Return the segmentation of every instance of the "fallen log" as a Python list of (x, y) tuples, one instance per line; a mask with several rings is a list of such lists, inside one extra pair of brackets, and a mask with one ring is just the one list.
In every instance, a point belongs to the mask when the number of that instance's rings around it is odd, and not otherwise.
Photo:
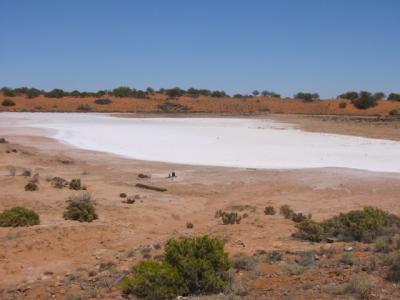
[(136, 187), (146, 189), (162, 192), (164, 192), (168, 190), (165, 188), (158, 187), (144, 184), (138, 183), (137, 182)]

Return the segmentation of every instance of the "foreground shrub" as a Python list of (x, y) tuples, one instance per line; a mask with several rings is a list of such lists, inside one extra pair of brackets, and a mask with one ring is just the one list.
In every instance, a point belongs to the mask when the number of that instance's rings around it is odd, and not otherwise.
[(276, 213), (275, 208), (271, 206), (267, 206), (266, 208), (265, 206), (264, 213), (264, 214), (269, 215), (275, 215)]
[(253, 256), (249, 256), (243, 253), (239, 253), (235, 255), (232, 261), (232, 266), (237, 270), (241, 270), (250, 271), (254, 269), (259, 261), (259, 259), (257, 257)]
[(12, 227), (27, 226), (38, 225), (40, 222), (38, 214), (32, 210), (22, 207), (16, 207), (3, 211), (0, 215), (0, 227)]
[(220, 240), (206, 236), (193, 238), (185, 238), (178, 240), (171, 240), (166, 244), (165, 251), (165, 260), (173, 266), (176, 267), (185, 279), (189, 292), (194, 294), (220, 292), (226, 284), (226, 275), (230, 265), (227, 253), (223, 249), (223, 244)]
[(64, 219), (69, 220), (74, 220), (82, 222), (90, 222), (97, 219), (98, 217), (95, 211), (94, 203), (90, 195), (86, 193), (75, 197), (71, 197), (68, 201), (69, 203), (63, 215)]
[(132, 294), (149, 299), (171, 299), (181, 295), (214, 293), (223, 291), (229, 280), (228, 271), (230, 264), (227, 253), (223, 250), (223, 243), (219, 240), (205, 236), (192, 238), (185, 238), (178, 240), (173, 239), (168, 241), (165, 247), (165, 260), (160, 262), (152, 260), (143, 261), (133, 268), (133, 278), (125, 278), (121, 284), (124, 293)]
[(25, 185), (24, 189), (26, 190), (24, 191), (37, 191), (38, 189), (38, 187), (36, 183), (31, 181), (30, 183), (29, 181), (29, 183)]
[(16, 105), (15, 102), (9, 99), (5, 99), (4, 101), (3, 99), (2, 106), (14, 106)]
[(181, 274), (178, 271), (178, 270), (165, 261), (161, 262), (153, 260), (144, 260), (134, 267), (133, 270), (134, 278), (126, 278), (122, 281), (121, 286), (122, 289), (125, 294), (134, 294), (140, 297), (153, 300), (174, 299), (178, 295), (188, 294), (188, 289)]
[(60, 177), (54, 177), (51, 179), (51, 183), (54, 188), (62, 189), (63, 188), (68, 186), (69, 185), (68, 181)]

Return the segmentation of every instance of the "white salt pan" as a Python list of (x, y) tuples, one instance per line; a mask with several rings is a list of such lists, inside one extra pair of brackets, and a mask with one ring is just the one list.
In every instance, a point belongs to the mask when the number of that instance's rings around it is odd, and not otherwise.
[(18, 121), (16, 126), (53, 129), (48, 135), (70, 145), (83, 149), (103, 151), (136, 159), (198, 165), (207, 165), (272, 169), (291, 168), (340, 167), (389, 172), (400, 172), (400, 142), (343, 135), (304, 132), (290, 125), (276, 123), (268, 120), (248, 119), (213, 118), (121, 118), (100, 114), (50, 113), (0, 113), (0, 119), (7, 118)]

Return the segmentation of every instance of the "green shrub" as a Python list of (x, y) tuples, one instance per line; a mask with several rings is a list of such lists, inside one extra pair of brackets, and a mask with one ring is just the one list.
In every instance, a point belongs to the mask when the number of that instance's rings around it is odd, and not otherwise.
[(139, 297), (154, 300), (173, 299), (180, 295), (188, 294), (188, 288), (181, 273), (167, 262), (161, 262), (153, 260), (144, 260), (133, 268), (133, 278), (125, 278), (120, 285), (125, 294), (133, 294)]
[(284, 205), (280, 207), (280, 214), (284, 216), (286, 219), (290, 219), (294, 213), (294, 212), (290, 207), (289, 205)]
[(391, 234), (392, 235), (400, 232), (400, 218), (392, 214), (390, 214), (378, 208), (370, 207), (366, 207), (362, 210), (358, 210), (340, 214), (320, 223), (307, 219), (304, 220), (297, 225), (298, 231), (292, 236), (315, 242), (319, 242), (326, 238), (335, 238), (341, 241), (350, 241), (371, 242), (378, 237)]
[(14, 106), (16, 105), (15, 102), (9, 99), (5, 99), (4, 101), (3, 99), (2, 106)]
[(27, 185), (26, 183), (24, 190), (25, 188), (25, 191), (37, 191), (38, 189), (38, 187), (36, 183), (31, 181), (31, 183), (30, 181)]
[(81, 180), (79, 179), (72, 179), (69, 184), (69, 189), (76, 190), (80, 190), (82, 189)]
[(359, 94), (359, 97), (355, 99), (352, 99), (352, 102), (355, 107), (359, 109), (366, 109), (374, 106), (377, 105), (377, 101), (380, 100), (381, 96), (379, 93), (374, 94), (374, 95), (370, 93), (365, 91), (361, 91)]
[(63, 215), (64, 219), (69, 220), (74, 220), (82, 222), (90, 222), (97, 219), (98, 217), (95, 211), (95, 208), (92, 200), (90, 194), (83, 194), (79, 196), (71, 197), (68, 201), (69, 203), (66, 208)]
[(264, 214), (269, 215), (275, 215), (276, 213), (275, 208), (271, 206), (267, 206), (266, 208), (265, 206), (264, 213)]
[(310, 219), (305, 219), (298, 224), (296, 225), (297, 229), (298, 229), (296, 233), (293, 234), (294, 237), (315, 242), (320, 242), (324, 239), (325, 231), (324, 233), (324, 228), (318, 223), (317, 222)]
[(22, 207), (16, 207), (3, 211), (0, 215), (0, 227), (13, 227), (26, 226), (39, 225), (40, 221), (38, 214), (32, 210)]
[(230, 265), (227, 253), (224, 250), (224, 245), (220, 240), (206, 236), (203, 237), (185, 238), (178, 240), (169, 240), (165, 247), (165, 260), (177, 269), (184, 278), (190, 293), (194, 294), (219, 292), (223, 290), (227, 280), (226, 276)]
[(340, 262), (346, 265), (350, 265), (351, 266), (356, 265), (360, 262), (354, 258), (352, 253), (344, 253), (341, 259), (340, 258)]
[(336, 216), (321, 223), (327, 236), (331, 237), (335, 237), (343, 241), (354, 241), (371, 242), (380, 235), (383, 235), (385, 230), (391, 227), (398, 229), (400, 228), (400, 219), (396, 216), (388, 213), (378, 208), (370, 207), (366, 207), (362, 210), (350, 211), (350, 212)]
[(388, 100), (391, 101), (400, 101), (400, 93), (391, 93), (390, 95), (389, 93)]
[(301, 99), (305, 102), (311, 102), (320, 98), (318, 93), (308, 93), (300, 92), (294, 95), (295, 100), (296, 99)]

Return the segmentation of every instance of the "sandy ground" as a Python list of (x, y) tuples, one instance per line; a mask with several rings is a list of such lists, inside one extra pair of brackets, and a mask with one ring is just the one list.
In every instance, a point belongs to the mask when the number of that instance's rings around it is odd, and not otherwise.
[[(69, 148), (50, 139), (32, 136), (32, 130), (13, 129), (12, 124), (5, 124), (0, 120), (0, 137), (5, 137), (10, 143), (0, 145), (0, 210), (19, 205), (35, 209), (41, 216), (41, 225), (27, 228), (0, 228), (0, 291), (15, 288), (22, 284), (39, 283), (50, 278), (55, 281), (79, 268), (90, 269), (102, 263), (115, 262), (120, 270), (129, 269), (136, 259), (127, 254), (140, 246), (162, 244), (170, 238), (187, 235), (208, 234), (227, 239), (226, 249), (232, 254), (239, 252), (253, 253), (257, 249), (295, 250), (321, 247), (292, 239), (291, 234), (295, 229), (293, 223), (279, 215), (266, 217), (263, 212), (264, 206), (273, 205), (278, 209), (280, 205), (289, 204), (294, 210), (312, 214), (314, 219), (321, 220), (338, 213), (371, 205), (400, 214), (400, 174), (390, 173), (378, 173), (345, 169), (269, 170), (190, 166), (130, 160), (108, 154)], [(63, 220), (62, 214), (69, 196), (79, 193), (68, 189), (54, 189), (46, 179), (57, 175), (66, 179), (80, 178), (88, 191), (96, 200), (99, 219), (91, 223), (82, 223)], [(323, 131), (342, 133), (352, 130), (354, 134), (370, 136), (369, 129), (360, 130), (357, 122), (348, 122), (336, 127), (337, 121), (323, 121), (305, 117), (271, 116), (280, 120), (297, 123), (304, 128), (312, 129), (316, 122), (325, 122), (319, 129)], [(216, 211), (230, 209), (235, 207), (250, 215), (238, 225), (223, 225), (214, 216)], [(24, 186), (30, 179), (20, 175), (28, 169), (39, 176), (39, 192), (24, 192)], [(398, 128), (388, 131), (386, 127), (374, 126), (373, 137), (398, 139)], [(134, 186), (138, 181), (168, 188), (164, 193), (140, 189)], [(132, 205), (122, 203), (118, 195), (123, 192), (132, 195), (140, 195), (140, 200)], [(170, 171), (175, 171), (179, 177), (173, 180), (166, 178)], [(139, 172), (151, 175), (151, 179), (138, 179)], [(186, 229), (186, 221), (195, 224), (193, 229)]]

